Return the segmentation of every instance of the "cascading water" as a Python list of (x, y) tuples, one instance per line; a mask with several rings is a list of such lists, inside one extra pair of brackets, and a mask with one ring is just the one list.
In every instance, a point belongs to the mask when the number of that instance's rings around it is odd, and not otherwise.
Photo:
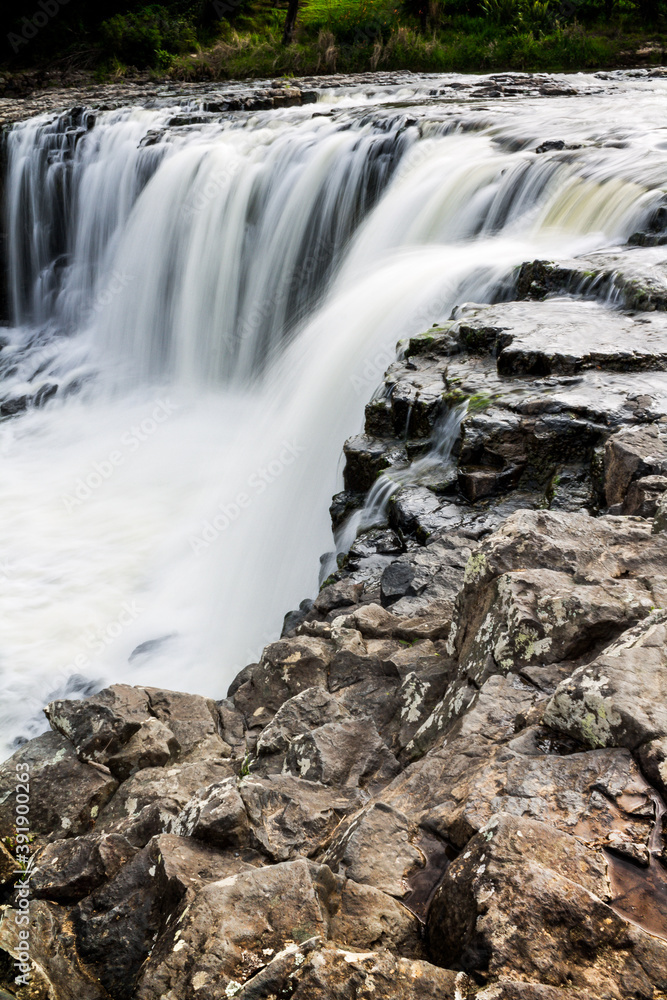
[[(326, 508), (337, 487), (341, 444), (361, 427), (364, 406), (394, 355), (396, 341), (445, 319), (463, 301), (490, 301), (501, 292), (512, 265), (540, 256), (568, 256), (621, 243), (644, 222), (663, 197), (667, 165), (662, 119), (665, 83), (619, 79), (611, 85), (578, 77), (579, 98), (498, 101), (493, 107), (429, 100), (433, 79), (405, 94), (339, 91), (311, 106), (183, 127), (168, 126), (175, 109), (130, 109), (20, 125), (11, 132), (7, 193), (13, 320), (0, 355), (5, 404), (23, 399), (27, 411), (0, 424), (0, 573), (0, 676), (4, 746), (39, 729), (39, 708), (51, 697), (111, 681), (149, 683), (222, 696), (233, 674), (278, 635), (283, 614), (317, 588), (318, 556), (333, 547)], [(575, 148), (536, 154), (538, 143), (555, 135)]]
[(335, 534), (336, 552), (346, 553), (359, 533), (375, 526), (385, 523), (387, 506), (392, 496), (403, 486), (430, 482), (434, 476), (442, 480), (454, 467), (452, 455), (468, 405), (467, 401), (445, 410), (437, 422), (425, 454), (404, 468), (396, 468), (390, 473), (381, 473), (370, 490), (362, 509), (353, 513)]

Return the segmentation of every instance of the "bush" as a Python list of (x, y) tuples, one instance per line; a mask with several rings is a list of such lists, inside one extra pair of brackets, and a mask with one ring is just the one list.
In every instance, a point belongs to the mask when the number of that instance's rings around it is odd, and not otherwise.
[(189, 51), (196, 47), (197, 41), (194, 27), (188, 18), (172, 13), (164, 7), (153, 5), (142, 8), (135, 12), (115, 15), (101, 24), (101, 34), (105, 51), (111, 57), (124, 63), (138, 67), (148, 66), (166, 68), (171, 62), (174, 55)]

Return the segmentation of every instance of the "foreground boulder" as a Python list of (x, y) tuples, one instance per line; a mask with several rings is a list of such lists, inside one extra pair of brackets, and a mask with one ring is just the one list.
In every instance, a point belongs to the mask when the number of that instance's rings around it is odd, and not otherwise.
[(549, 826), (504, 815), (495, 816), (469, 844), (461, 857), (451, 864), (436, 895), (428, 921), (431, 952), (444, 964), (457, 960), (466, 969), (492, 977), (517, 974), (546, 984), (590, 991), (596, 995), (613, 998), (632, 996), (648, 1000), (667, 987), (667, 943), (623, 919), (606, 904), (608, 888), (605, 862), (571, 836), (555, 833)]
[(667, 795), (667, 613), (657, 610), (641, 624), (627, 631), (590, 663), (581, 667), (560, 684), (547, 706), (545, 720), (550, 726), (574, 736), (589, 746), (626, 747), (637, 754), (651, 780)]
[(15, 919), (22, 904), (14, 826), (16, 765), (31, 761), (31, 791), (36, 791), (30, 876), (34, 972), (31, 1000), (174, 1000), (295, 997), (346, 1000), (449, 998), (453, 1000), (659, 1000), (667, 988), (666, 843), (660, 820), (666, 751), (663, 707), (665, 612), (653, 610), (666, 594), (667, 536), (641, 517), (506, 508), (501, 527), (460, 531), (450, 545), (438, 537), (408, 566), (412, 590), (383, 605), (381, 573), (372, 592), (356, 582), (336, 587), (237, 677), (220, 703), (178, 692), (117, 686), (79, 702), (58, 702), (48, 710), (55, 731), (27, 744), (2, 768), (0, 878), (5, 906), (0, 922), (0, 988), (12, 993), (13, 962), (22, 952)]

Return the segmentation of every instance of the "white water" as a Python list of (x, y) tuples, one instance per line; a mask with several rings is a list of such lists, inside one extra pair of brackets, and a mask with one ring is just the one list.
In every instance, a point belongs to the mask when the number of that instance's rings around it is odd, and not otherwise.
[[(146, 131), (163, 126), (174, 110), (105, 112), (86, 135), (33, 121), (13, 133), (9, 195), (16, 323), (0, 356), (4, 399), (56, 381), (62, 391), (44, 407), (0, 423), (0, 685), (3, 746), (40, 728), (39, 709), (52, 696), (111, 681), (158, 684), (222, 697), (235, 672), (279, 634), (283, 614), (317, 589), (319, 556), (333, 547), (328, 517), (329, 499), (338, 487), (342, 442), (362, 426), (363, 410), (401, 338), (445, 319), (462, 300), (489, 301), (511, 265), (538, 256), (570, 255), (623, 242), (657, 202), (667, 181), (663, 82), (575, 78), (583, 97), (455, 105), (425, 101), (433, 80), (398, 96), (410, 105), (410, 125), (391, 92), (369, 98), (356, 89), (314, 106), (173, 131), (158, 145), (138, 146)], [(534, 145), (552, 137), (583, 144), (579, 151), (535, 155)], [(165, 637), (164, 641), (129, 659), (137, 645)], [(456, 121), (474, 123), (478, 131), (458, 131)]]

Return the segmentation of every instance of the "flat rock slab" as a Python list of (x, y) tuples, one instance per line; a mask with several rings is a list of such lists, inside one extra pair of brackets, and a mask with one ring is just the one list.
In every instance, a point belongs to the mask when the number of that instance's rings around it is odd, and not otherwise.
[(594, 253), (574, 259), (555, 262), (538, 260), (524, 263), (515, 273), (517, 297), (542, 299), (547, 295), (566, 291), (608, 297), (631, 309), (650, 310), (665, 310), (667, 306), (667, 251), (664, 246), (648, 247), (626, 248), (617, 252)]
[(498, 350), (497, 364), (499, 373), (506, 376), (538, 375), (543, 376), (555, 374), (574, 375), (586, 369), (626, 372), (637, 371), (663, 371), (667, 369), (667, 318), (658, 313), (634, 314), (612, 310), (597, 302), (559, 296), (542, 302), (530, 301), (504, 303), (494, 306), (468, 310), (456, 321), (456, 329), (464, 343), (480, 342), (486, 332), (486, 340)]

